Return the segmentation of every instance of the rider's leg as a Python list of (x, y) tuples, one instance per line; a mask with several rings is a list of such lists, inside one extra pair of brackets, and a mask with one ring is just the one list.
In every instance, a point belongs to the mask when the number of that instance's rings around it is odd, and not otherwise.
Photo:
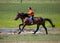
[(34, 16), (32, 16), (32, 19), (34, 23)]
[(31, 24), (33, 24), (33, 21), (32, 16), (30, 16)]

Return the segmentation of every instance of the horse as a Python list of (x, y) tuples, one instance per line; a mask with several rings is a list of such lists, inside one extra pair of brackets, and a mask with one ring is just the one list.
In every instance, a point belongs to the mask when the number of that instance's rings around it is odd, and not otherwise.
[[(19, 24), (19, 30), (20, 30), (18, 34), (20, 34), (23, 30), (26, 25), (34, 25), (35, 23), (37, 26), (37, 27), (33, 34), (37, 34), (35, 33), (39, 30), (39, 26), (42, 25), (46, 32), (47, 35), (48, 33), (47, 29), (45, 25), (45, 21), (47, 21), (53, 26), (51, 27), (55, 27), (55, 26), (50, 19), (46, 18), (38, 17), (34, 17), (34, 21), (33, 24), (31, 24), (31, 22), (29, 18), (29, 15), (26, 13), (18, 13), (16, 17), (15, 16), (15, 20), (18, 20), (19, 18), (23, 21), (21, 22), (23, 23)], [(21, 30), (20, 26), (23, 26)]]

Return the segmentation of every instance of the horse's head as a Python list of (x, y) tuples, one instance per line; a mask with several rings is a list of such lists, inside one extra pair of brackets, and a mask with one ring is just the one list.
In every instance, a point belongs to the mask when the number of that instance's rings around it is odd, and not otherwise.
[(16, 14), (15, 20), (18, 20), (20, 18), (21, 14), (22, 13), (17, 13), (17, 16)]
[(18, 13), (16, 16), (15, 20), (16, 20), (20, 19), (18, 18), (25, 19), (25, 17), (29, 17), (27, 13)]

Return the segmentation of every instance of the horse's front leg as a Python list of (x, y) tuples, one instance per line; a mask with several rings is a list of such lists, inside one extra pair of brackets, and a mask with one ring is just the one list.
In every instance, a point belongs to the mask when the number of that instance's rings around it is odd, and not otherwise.
[(21, 28), (20, 27), (24, 24), (20, 24), (19, 26), (19, 30), (21, 30)]
[(22, 29), (20, 27), (24, 24), (19, 24), (19, 29), (18, 29), (15, 31), (13, 32), (16, 33)]
[(32, 34), (34, 34), (39, 30), (39, 26), (41, 25), (37, 24), (37, 28), (35, 32)]
[(25, 26), (24, 24), (23, 26), (19, 33), (17, 34), (20, 34), (23, 30)]
[[(20, 27), (24, 24), (19, 24), (19, 29), (18, 30), (20, 33), (21, 29)], [(18, 34), (19, 34), (19, 33), (18, 32)]]

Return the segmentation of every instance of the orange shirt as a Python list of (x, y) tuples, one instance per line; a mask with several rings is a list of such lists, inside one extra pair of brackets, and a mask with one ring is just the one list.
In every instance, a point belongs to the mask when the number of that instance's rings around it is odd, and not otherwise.
[(34, 11), (33, 10), (29, 10), (28, 13), (29, 15), (34, 16)]

